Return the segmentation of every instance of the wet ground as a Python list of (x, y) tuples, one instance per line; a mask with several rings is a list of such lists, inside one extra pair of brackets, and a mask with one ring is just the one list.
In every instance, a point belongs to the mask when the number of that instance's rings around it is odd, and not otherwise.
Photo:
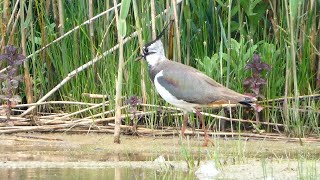
[[(122, 136), (120, 144), (113, 144), (113, 135), (107, 134), (69, 135), (61, 133), (39, 134), (24, 134), (0, 135), (0, 173), (1, 179), (125, 179), (178, 179), (185, 178), (192, 179), (196, 178), (195, 173), (199, 166), (209, 160), (213, 160), (219, 173), (214, 179), (297, 179), (317, 179), (320, 175), (320, 143), (305, 143), (301, 144), (296, 142), (276, 141), (229, 138), (213, 139), (214, 146), (202, 147), (204, 137), (194, 137), (181, 140), (177, 137), (144, 137)], [(165, 161), (157, 162), (153, 161), (160, 156), (163, 156)]]

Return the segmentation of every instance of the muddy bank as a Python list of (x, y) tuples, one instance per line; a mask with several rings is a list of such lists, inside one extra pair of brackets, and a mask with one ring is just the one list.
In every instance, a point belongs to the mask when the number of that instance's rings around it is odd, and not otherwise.
[(214, 146), (203, 147), (203, 137), (191, 137), (186, 139), (182, 139), (182, 144), (179, 137), (144, 137), (122, 136), (121, 140), (121, 144), (113, 144), (113, 135), (107, 134), (71, 135), (63, 134), (36, 134), (31, 133), (25, 134), (0, 135), (1, 142), (0, 147), (0, 161), (7, 161), (23, 160), (50, 161), (106, 161), (117, 160), (140, 161), (151, 160), (159, 155), (163, 155), (170, 160), (176, 160), (180, 158), (182, 148), (195, 155), (206, 157), (206, 155), (215, 153), (224, 156), (237, 156), (247, 158), (280, 158), (293, 159), (303, 157), (311, 159), (320, 157), (320, 143), (304, 143), (302, 146), (300, 143), (283, 141), (253, 140), (250, 139), (242, 140), (226, 138), (213, 139)]

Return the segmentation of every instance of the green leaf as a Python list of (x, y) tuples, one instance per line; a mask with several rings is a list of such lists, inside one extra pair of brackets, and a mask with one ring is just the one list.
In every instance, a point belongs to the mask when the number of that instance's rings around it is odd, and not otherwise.
[(128, 14), (131, 2), (131, 0), (123, 0), (121, 5), (120, 14), (120, 19), (125, 20)]
[(42, 41), (41, 37), (34, 37), (34, 40), (35, 44), (42, 45)]
[(186, 6), (185, 4), (183, 11), (184, 11), (183, 15), (184, 14), (185, 19), (190, 19), (191, 17), (190, 6), (188, 1), (186, 1)]
[(239, 53), (240, 47), (240, 43), (238, 43), (235, 39), (231, 39), (231, 49), (237, 52), (238, 55)]
[(120, 19), (119, 22), (119, 32), (122, 38), (124, 38), (126, 35), (126, 28), (127, 30), (126, 25), (126, 21), (122, 19)]
[(32, 19), (31, 16), (27, 16), (27, 17), (23, 23), (23, 25), (22, 25), (24, 29), (28, 27)]
[(225, 4), (220, 0), (216, 0), (217, 3), (221, 6), (225, 8), (226, 7), (228, 6)]
[(122, 38), (124, 38), (126, 35), (126, 29), (127, 31), (126, 22), (126, 18), (128, 14), (130, 6), (131, 0), (126, 0), (122, 1), (122, 3), (120, 11), (119, 28), (119, 32)]
[(298, 12), (298, 8), (300, 4), (300, 1), (296, 0), (290, 0), (289, 3), (290, 1), (290, 6), (291, 18), (292, 18), (296, 19), (297, 17)]

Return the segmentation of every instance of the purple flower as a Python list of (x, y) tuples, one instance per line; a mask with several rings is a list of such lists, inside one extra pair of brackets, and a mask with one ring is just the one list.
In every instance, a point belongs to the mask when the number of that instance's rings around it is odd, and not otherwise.
[(261, 73), (263, 70), (270, 71), (271, 69), (270, 65), (267, 64), (263, 62), (261, 62), (261, 59), (259, 55), (258, 54), (254, 54), (254, 56), (252, 62), (247, 63), (247, 65), (245, 67), (246, 70), (250, 69), (254, 72)]

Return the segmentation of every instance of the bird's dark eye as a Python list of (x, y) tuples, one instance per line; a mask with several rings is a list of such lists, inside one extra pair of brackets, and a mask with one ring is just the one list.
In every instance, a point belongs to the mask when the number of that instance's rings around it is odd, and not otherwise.
[(144, 54), (148, 54), (148, 48), (143, 48), (143, 52)]

